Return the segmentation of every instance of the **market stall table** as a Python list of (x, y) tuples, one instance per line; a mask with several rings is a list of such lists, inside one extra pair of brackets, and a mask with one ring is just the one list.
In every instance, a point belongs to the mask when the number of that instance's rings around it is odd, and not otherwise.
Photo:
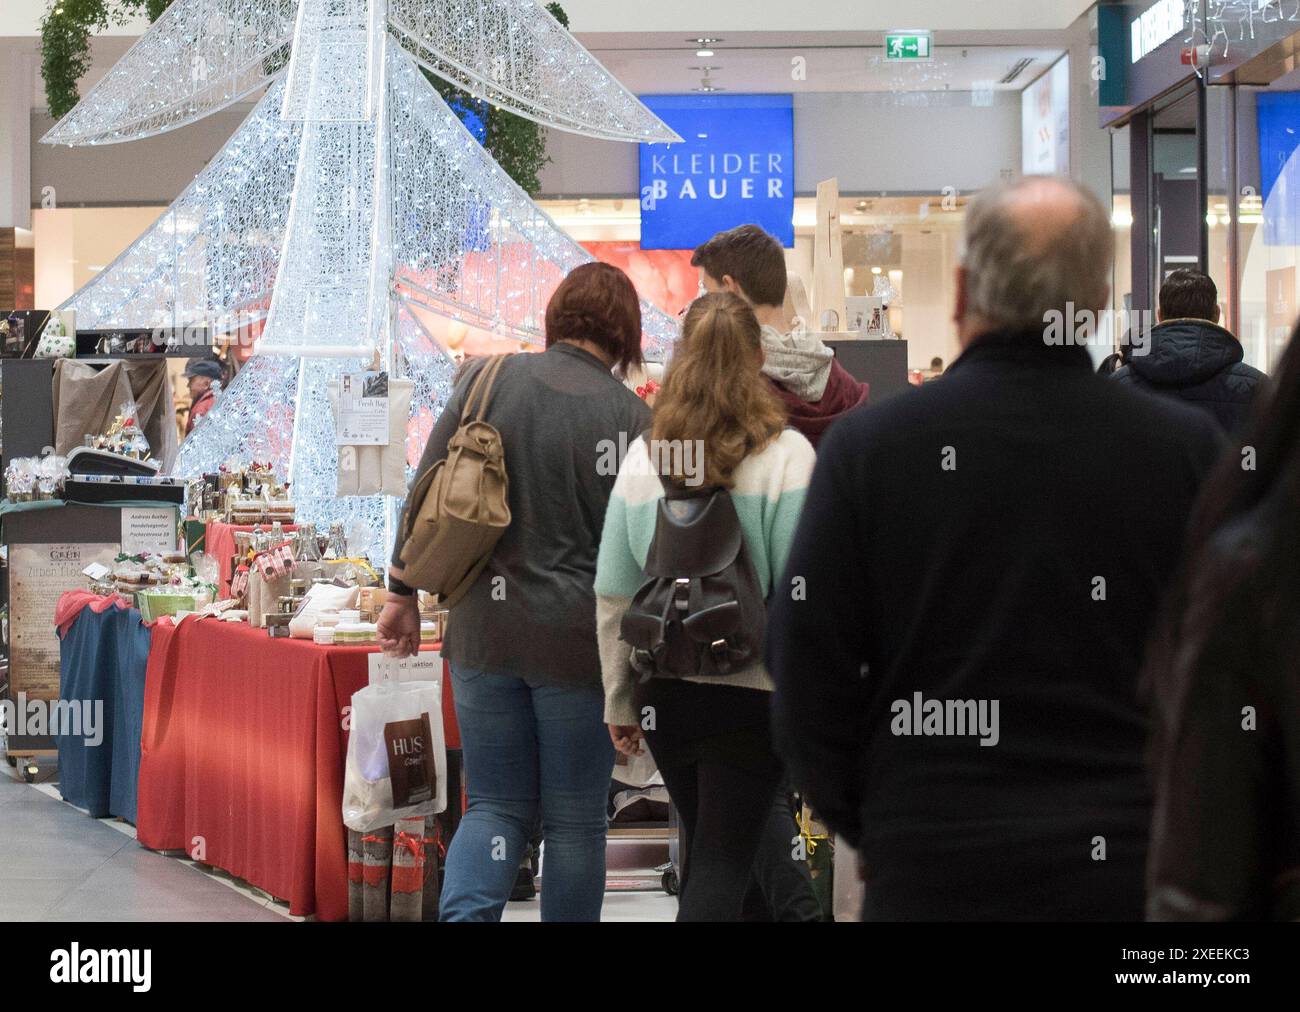
[(137, 814), (137, 790), (144, 705), (145, 675), (151, 637), (150, 629), (141, 623), (141, 614), (123, 596), (103, 597), (84, 591), (70, 591), (61, 597), (55, 617), (60, 637), (60, 699), (78, 703), (75, 733), (55, 734), (60, 769), (59, 788), (63, 798), (96, 818), (114, 815), (134, 824)]
[[(186, 618), (179, 626), (155, 625), (147, 673), (137, 829), (139, 843), (155, 850), (183, 850), (197, 860), (223, 869), (288, 902), (291, 914), (335, 921), (348, 919), (346, 835), (341, 813), (347, 738), (346, 723), (353, 693), (367, 684), (371, 647), (318, 645), (310, 641), (268, 637), (265, 630), (209, 619)], [(444, 675), (443, 709), (449, 749), (458, 746), (448, 682)]]

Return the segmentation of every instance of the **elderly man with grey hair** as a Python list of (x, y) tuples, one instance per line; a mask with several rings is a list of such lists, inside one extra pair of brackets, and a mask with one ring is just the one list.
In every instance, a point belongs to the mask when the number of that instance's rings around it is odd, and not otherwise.
[(824, 440), (783, 585), (775, 587), (768, 642), (777, 740), (793, 780), (805, 786), (814, 808), (861, 855), (866, 919), (1140, 919), (1151, 802), (1143, 762), (1148, 723), (1137, 690), (1143, 645), (1178, 561), (1181, 538), (1199, 483), (1221, 448), (1213, 422), (1189, 408), (1140, 395), (1094, 375), (1088, 350), (1048, 329), (1052, 313), (1100, 312), (1107, 305), (1112, 239), (1107, 212), (1093, 195), (1066, 180), (1031, 177), (981, 194), (967, 212), (965, 254), (955, 276), (956, 325), (963, 352), (942, 380), (845, 417)]

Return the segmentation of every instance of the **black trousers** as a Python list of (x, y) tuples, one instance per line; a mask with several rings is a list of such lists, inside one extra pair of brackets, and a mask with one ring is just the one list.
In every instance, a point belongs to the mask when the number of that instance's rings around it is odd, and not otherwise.
[(795, 856), (795, 839), (799, 833), (789, 792), (783, 784), (775, 794), (762, 833), (743, 907), (743, 920), (751, 922), (812, 922), (824, 919), (821, 905), (814, 893), (809, 861)]
[(644, 735), (681, 820), (681, 866), (678, 921), (739, 921), (762, 837), (773, 811), (773, 800), (782, 778), (782, 766), (772, 751), (769, 718), (770, 693), (759, 690), (656, 679), (639, 686), (638, 707), (650, 707), (653, 718)]

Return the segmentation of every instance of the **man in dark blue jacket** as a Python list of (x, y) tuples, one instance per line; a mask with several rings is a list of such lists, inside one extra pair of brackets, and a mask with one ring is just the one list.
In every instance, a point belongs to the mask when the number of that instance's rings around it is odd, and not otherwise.
[(1147, 354), (1132, 353), (1126, 365), (1113, 374), (1114, 381), (1180, 399), (1210, 413), (1229, 435), (1238, 430), (1248, 415), (1255, 397), (1264, 388), (1265, 374), (1243, 362), (1243, 347), (1232, 333), (1218, 325), (1221, 313), (1216, 285), (1209, 276), (1188, 268), (1172, 272), (1160, 290), (1156, 327), (1151, 332)]
[(1048, 339), (1044, 320), (1070, 305), (1099, 314), (1107, 304), (1112, 238), (1108, 213), (1094, 197), (1066, 180), (1032, 177), (982, 195), (967, 212), (967, 251), (957, 275), (959, 337), (964, 351), (941, 381), (845, 416), (823, 441), (783, 585), (774, 587), (768, 646), (778, 747), (819, 814), (862, 856), (868, 919), (1142, 919), (1144, 866), (1152, 803), (1144, 762), (1148, 722), (1137, 693), (1143, 647), (1177, 563), (1186, 522), (1201, 479), (1221, 448), (1218, 427), (1199, 411), (1127, 389), (1095, 374), (1087, 348)]

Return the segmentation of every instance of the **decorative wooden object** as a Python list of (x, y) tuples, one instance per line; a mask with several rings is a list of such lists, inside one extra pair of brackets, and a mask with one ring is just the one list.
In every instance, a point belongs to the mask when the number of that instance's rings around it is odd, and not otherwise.
[(814, 319), (808, 321), (808, 330), (825, 333), (837, 333), (845, 331), (846, 317), (842, 240), (839, 211), (839, 193), (838, 180), (833, 178), (819, 183), (817, 189), (816, 246), (813, 259), (814, 282), (813, 301)]

